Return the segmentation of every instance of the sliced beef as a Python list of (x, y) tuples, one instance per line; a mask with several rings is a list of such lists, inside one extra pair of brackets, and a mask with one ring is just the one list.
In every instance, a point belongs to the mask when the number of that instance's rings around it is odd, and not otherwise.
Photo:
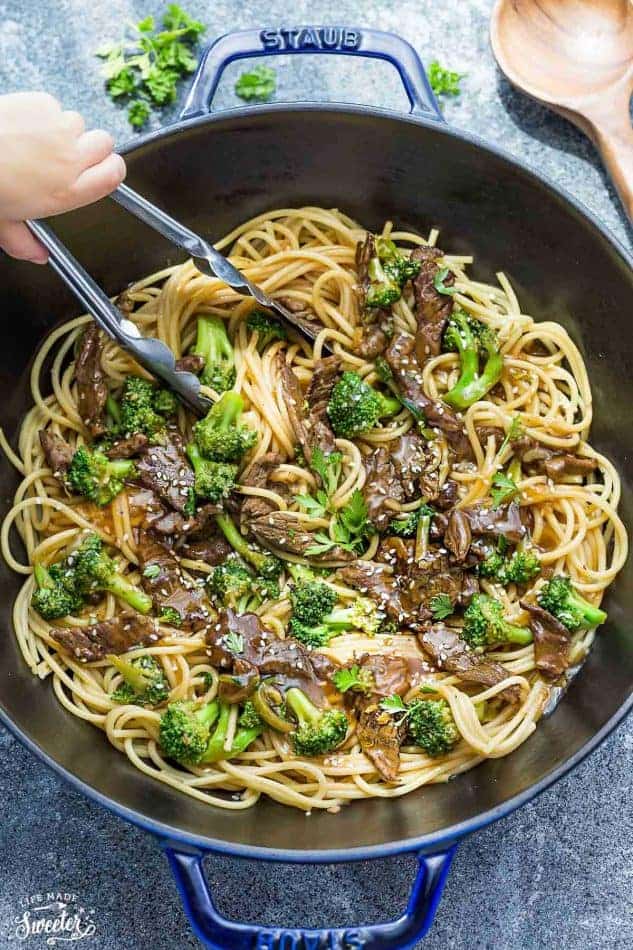
[(380, 533), (388, 528), (390, 521), (397, 515), (397, 508), (390, 507), (389, 502), (403, 503), (406, 499), (405, 493), (396, 468), (391, 460), (389, 450), (383, 446), (372, 452), (370, 456), (364, 459), (366, 478), (363, 490), (363, 495), (367, 508), (369, 520)]
[(356, 732), (362, 751), (371, 761), (382, 778), (388, 782), (395, 782), (398, 776), (400, 761), (400, 748), (406, 735), (406, 723), (401, 716), (395, 716), (387, 710), (383, 710), (378, 702), (371, 701), (364, 704), (360, 711)]
[(164, 444), (146, 447), (137, 465), (138, 478), (144, 486), (151, 489), (174, 510), (184, 513), (193, 491), (194, 475), (185, 455), (183, 438), (177, 433), (172, 431)]
[(439, 595), (447, 595), (454, 606), (460, 601), (464, 582), (464, 572), (460, 569), (452, 566), (447, 555), (430, 548), (425, 557), (411, 564), (408, 575), (401, 574), (401, 583), (403, 590), (403, 605), (408, 616), (419, 620), (430, 619), (432, 615), (432, 601)]
[(93, 437), (101, 436), (106, 430), (105, 417), (105, 408), (108, 392), (105, 375), (101, 363), (102, 348), (99, 329), (92, 323), (82, 334), (75, 362), (75, 374), (78, 396), (78, 409), (81, 420)]
[(188, 560), (201, 561), (212, 566), (217, 566), (224, 563), (233, 550), (222, 534), (218, 533), (203, 540), (193, 541), (187, 541), (177, 548), (179, 556)]
[(427, 467), (428, 462), (424, 440), (414, 432), (409, 432), (401, 436), (397, 441), (389, 443), (388, 450), (390, 460), (401, 483), (407, 500), (412, 500), (420, 496), (421, 481)]
[(367, 293), (370, 285), (369, 270), (369, 266), (371, 259), (376, 255), (376, 247), (374, 235), (368, 232), (364, 240), (357, 244), (355, 254), (355, 264), (357, 273), (358, 281), (356, 288), (361, 313), (366, 310), (366, 303)]
[[(284, 460), (280, 454), (271, 452), (266, 454), (252, 463), (240, 480), (242, 486), (260, 488), (271, 488), (275, 491), (283, 493), (283, 486), (276, 484), (269, 484), (270, 476)], [(248, 523), (252, 520), (277, 510), (277, 506), (270, 499), (258, 496), (246, 496), (241, 507), (241, 515), (242, 521)]]
[(390, 566), (372, 561), (356, 560), (351, 564), (340, 569), (336, 576), (342, 583), (373, 599), (385, 613), (392, 619), (402, 623), (406, 617), (406, 613), (398, 583), (398, 577)]
[(122, 654), (136, 647), (146, 646), (159, 640), (160, 636), (155, 619), (134, 612), (120, 614), (108, 620), (85, 627), (51, 628), (51, 636), (68, 652), (81, 662), (90, 662), (102, 659), (108, 654)]
[[(463, 682), (485, 688), (491, 687), (507, 679), (510, 675), (501, 664), (485, 660), (479, 655), (471, 651), (465, 641), (461, 639), (457, 631), (440, 622), (430, 626), (419, 636), (420, 644), (438, 669), (454, 674)], [(519, 700), (519, 689), (515, 686), (510, 686), (499, 695), (507, 701), (513, 703)]]
[(373, 681), (372, 696), (383, 698), (395, 695), (405, 696), (410, 687), (410, 668), (406, 658), (393, 654), (365, 654), (359, 659), (358, 666), (371, 672)]
[(554, 482), (558, 482), (566, 477), (579, 475), (586, 476), (597, 470), (599, 466), (596, 459), (578, 455), (568, 452), (556, 452), (536, 440), (527, 434), (512, 442), (512, 451), (521, 461), (528, 474), (544, 474)]
[(312, 451), (317, 445), (326, 455), (336, 450), (335, 435), (331, 427), (327, 413), (327, 408), (331, 393), (340, 373), (341, 362), (337, 355), (317, 360), (315, 365), (312, 378), (306, 392), (306, 400), (309, 412), (309, 432)]
[(442, 511), (446, 511), (452, 508), (457, 502), (459, 497), (458, 484), (455, 480), (448, 478), (441, 486), (433, 500), (434, 506)]
[(579, 456), (571, 453), (560, 453), (545, 461), (543, 466), (547, 475), (552, 481), (557, 482), (568, 476), (586, 476), (597, 470), (599, 466), (597, 460), (592, 458)]
[(547, 611), (538, 606), (527, 603), (521, 601), (521, 607), (528, 612), (530, 627), (534, 636), (535, 661), (537, 669), (550, 679), (556, 679), (562, 675), (569, 666), (569, 651), (571, 640), (571, 634), (569, 630)]
[(205, 360), (203, 356), (196, 354), (189, 354), (180, 358), (175, 361), (175, 370), (179, 372), (189, 372), (195, 375), (199, 374), (205, 366)]
[(43, 429), (39, 431), (39, 440), (48, 465), (51, 469), (54, 475), (58, 477), (63, 477), (67, 471), (74, 455), (74, 450), (62, 437)]
[(286, 362), (284, 355), (280, 353), (278, 357), (278, 366), (281, 382), (285, 408), (296, 441), (301, 448), (307, 462), (311, 462), (311, 443), (306, 399), (298, 378), (292, 369)]
[(253, 692), (261, 680), (257, 668), (248, 662), (238, 657), (233, 660), (231, 675), (223, 674), (219, 677), (218, 694), (220, 700), (232, 704), (244, 702)]
[(526, 535), (526, 530), (522, 522), (519, 507), (514, 501), (501, 505), (495, 510), (489, 503), (479, 502), (474, 505), (461, 509), (463, 515), (467, 517), (470, 524), (470, 528), (473, 535), (487, 535), (497, 537), (503, 537), (511, 543), (518, 543)]
[[(411, 252), (411, 259), (420, 262), (420, 272), (413, 280), (413, 285), (417, 326), (415, 345), (417, 360), (421, 366), (430, 358), (436, 356), (441, 352), (442, 336), (453, 308), (452, 296), (438, 293), (433, 283), (440, 269), (437, 262), (443, 253), (437, 248), (426, 246), (418, 246)], [(444, 280), (445, 287), (454, 284), (454, 275), (449, 272)]]
[[(138, 550), (143, 589), (153, 598), (156, 612), (174, 611), (181, 620), (173, 624), (183, 629), (195, 631), (208, 627), (211, 621), (211, 610), (202, 588), (184, 576), (180, 568), (178, 559), (170, 548), (147, 531), (142, 530), (139, 537)], [(169, 619), (165, 623), (173, 623)]]
[(467, 514), (461, 509), (454, 509), (450, 513), (446, 530), (444, 537), (444, 544), (453, 555), (458, 562), (463, 562), (468, 554), (472, 539), (472, 535), (470, 521)]
[(354, 351), (361, 357), (368, 360), (373, 360), (384, 352), (388, 345), (389, 338), (383, 327), (377, 324), (373, 324), (364, 328), (358, 345)]
[(338, 546), (334, 546), (326, 552), (318, 555), (308, 554), (308, 549), (317, 543), (312, 532), (304, 528), (305, 522), (299, 521), (292, 513), (281, 511), (274, 511), (249, 522), (248, 527), (250, 533), (258, 543), (265, 547), (273, 547), (289, 553), (307, 557), (315, 563), (324, 562), (346, 562), (354, 559), (354, 555)]
[(396, 384), (402, 398), (424, 414), (429, 425), (440, 430), (443, 434), (450, 448), (458, 459), (472, 460), (472, 448), (461, 421), (448, 405), (430, 398), (424, 391), (421, 369), (414, 355), (415, 341), (411, 335), (402, 333), (396, 337), (385, 352), (385, 357), (393, 373)]
[(107, 456), (111, 459), (127, 459), (132, 458), (140, 454), (149, 444), (149, 440), (147, 436), (141, 433), (136, 433), (128, 437), (114, 442), (107, 452)]

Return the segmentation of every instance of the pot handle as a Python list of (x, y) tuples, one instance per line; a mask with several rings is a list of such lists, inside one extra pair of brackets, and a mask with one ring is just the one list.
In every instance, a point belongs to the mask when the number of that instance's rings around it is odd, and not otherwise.
[(241, 923), (227, 919), (216, 909), (203, 869), (204, 851), (184, 848), (170, 841), (163, 841), (162, 845), (169, 860), (188, 917), (196, 934), (205, 946), (211, 950), (279, 950), (387, 950), (404, 950), (411, 947), (426, 934), (432, 923), (453, 857), (455, 846), (436, 854), (418, 854), (419, 866), (406, 910), (402, 916), (386, 923), (355, 927), (326, 929), (286, 929)]
[(410, 43), (396, 34), (377, 30), (330, 26), (293, 28), (253, 29), (229, 33), (216, 39), (204, 52), (193, 80), (181, 116), (183, 120), (207, 114), (222, 73), (227, 65), (236, 60), (255, 57), (294, 54), (335, 54), (361, 56), (384, 60), (392, 64), (398, 71), (410, 103), (410, 113), (442, 121), (442, 115), (418, 54)]

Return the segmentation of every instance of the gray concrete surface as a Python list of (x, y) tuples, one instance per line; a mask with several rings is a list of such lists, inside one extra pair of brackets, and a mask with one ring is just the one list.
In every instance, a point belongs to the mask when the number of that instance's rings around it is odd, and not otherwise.
[[(468, 839), (459, 849), (433, 930), (421, 946), (434, 950), (449, 948), (559, 948), (563, 950), (627, 948), (633, 945), (631, 766), (633, 722), (627, 723), (571, 775), (521, 811)], [(26, 897), (58, 891), (74, 892), (84, 908), (93, 910), (94, 933), (83, 942), (96, 950), (169, 950), (200, 946), (190, 932), (165, 861), (152, 838), (94, 805), (62, 783), (6, 733), (0, 731), (0, 947), (15, 947)], [(583, 200), (629, 247), (631, 240), (615, 197), (589, 143), (569, 125), (513, 92), (497, 71), (488, 46), (487, 32), (492, 0), (433, 3), (428, 0), (337, 0), (251, 0), (242, 4), (188, 0), (184, 6), (207, 23), (209, 40), (231, 28), (306, 23), (366, 25), (400, 32), (412, 42), (427, 61), (435, 57), (466, 74), (461, 99), (445, 104), (447, 121), (498, 142)], [(105, 96), (92, 50), (106, 40), (117, 37), (124, 22), (164, 8), (154, 0), (0, 0), (0, 92), (33, 88), (48, 89), (96, 124), (112, 129), (120, 143), (130, 137), (125, 117)], [(221, 907), (237, 918), (277, 924), (328, 925), (383, 920), (405, 905), (414, 865), (408, 858), (320, 869), (263, 865), (210, 857), (207, 870)], [(386, 65), (326, 58), (286, 58), (279, 63), (279, 98), (344, 99), (397, 107), (404, 104), (398, 82)], [(215, 101), (218, 108), (236, 102), (229, 73)], [(31, 935), (27, 946), (45, 946), (45, 937)]]

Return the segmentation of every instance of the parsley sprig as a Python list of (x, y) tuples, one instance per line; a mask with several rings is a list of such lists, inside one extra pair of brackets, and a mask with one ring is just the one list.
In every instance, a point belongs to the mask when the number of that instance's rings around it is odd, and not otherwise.
[(349, 691), (367, 694), (371, 692), (374, 686), (374, 679), (370, 670), (362, 668), (355, 664), (350, 667), (337, 670), (332, 677), (332, 682), (339, 691), (343, 693)]
[(451, 615), (454, 611), (454, 606), (450, 596), (446, 593), (439, 593), (431, 598), (429, 606), (434, 619), (435, 620), (441, 620)]
[(158, 29), (153, 16), (147, 16), (136, 24), (130, 24), (128, 32), (120, 42), (107, 43), (95, 53), (104, 60), (102, 71), (106, 81), (106, 88), (111, 99), (128, 102), (128, 120), (134, 128), (141, 128), (148, 119), (152, 106), (165, 106), (175, 100), (178, 81), (184, 76), (194, 71), (197, 65), (197, 56), (191, 51), (206, 28), (202, 23), (194, 19), (177, 4), (169, 4), (162, 20), (162, 30)]
[(428, 71), (428, 79), (435, 95), (457, 96), (461, 93), (460, 83), (465, 74), (461, 74), (447, 69), (441, 66), (436, 59), (430, 63)]
[(235, 85), (235, 93), (244, 100), (262, 102), (269, 101), (276, 90), (276, 70), (261, 64), (249, 72), (245, 72), (240, 75)]
[(507, 474), (503, 472), (497, 472), (492, 479), (491, 496), (493, 503), (492, 507), (496, 510), (504, 503), (513, 499), (519, 494), (519, 489), (515, 481)]

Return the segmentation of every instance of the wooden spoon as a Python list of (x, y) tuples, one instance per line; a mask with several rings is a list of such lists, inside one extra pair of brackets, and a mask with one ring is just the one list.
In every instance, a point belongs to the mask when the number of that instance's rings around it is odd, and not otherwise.
[(633, 3), (629, 0), (497, 0), (491, 20), (491, 42), (498, 65), (513, 85), (570, 120), (591, 138), (597, 147), (618, 191), (629, 218), (633, 224), (633, 131), (630, 115), (630, 101), (633, 90)]

